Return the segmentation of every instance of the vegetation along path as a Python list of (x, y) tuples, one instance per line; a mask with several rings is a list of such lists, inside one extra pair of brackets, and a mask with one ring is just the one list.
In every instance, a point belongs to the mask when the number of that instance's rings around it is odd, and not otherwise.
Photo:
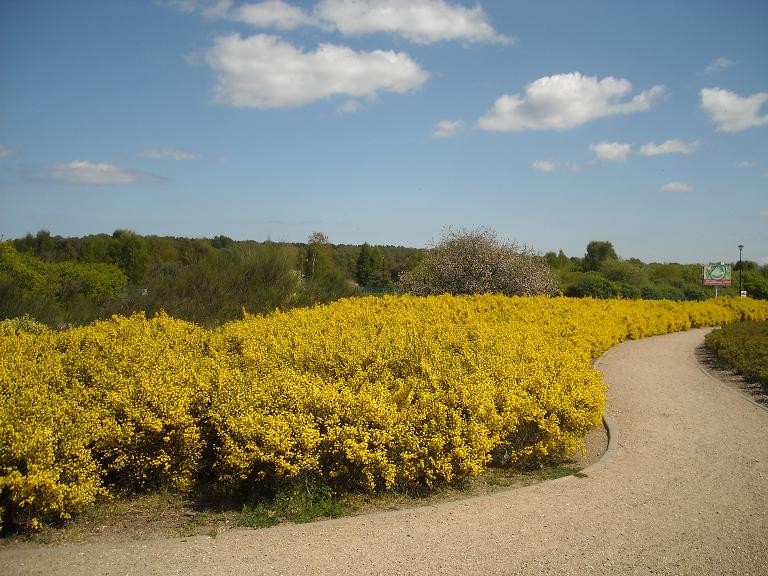
[(607, 411), (614, 433), (611, 446), (600, 462), (577, 475), (507, 492), (428, 507), (258, 530), (230, 530), (218, 536), (116, 544), (11, 547), (0, 551), (0, 563), (4, 574), (220, 574), (585, 574), (768, 575), (768, 412), (702, 372), (694, 358), (707, 330), (692, 331), (622, 343), (605, 354), (597, 364), (611, 386)]

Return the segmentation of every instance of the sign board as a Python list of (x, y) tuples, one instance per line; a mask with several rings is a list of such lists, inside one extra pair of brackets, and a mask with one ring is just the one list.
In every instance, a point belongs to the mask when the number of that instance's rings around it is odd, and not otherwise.
[(711, 263), (703, 266), (703, 284), (706, 286), (730, 286), (732, 274), (731, 265), (722, 263)]

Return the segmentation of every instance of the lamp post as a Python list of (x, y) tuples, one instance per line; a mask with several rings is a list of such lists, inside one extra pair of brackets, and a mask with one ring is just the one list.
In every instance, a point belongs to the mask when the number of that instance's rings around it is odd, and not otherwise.
[(742, 244), (738, 245), (739, 251), (739, 293), (740, 297), (743, 291), (742, 274), (743, 274), (742, 267), (743, 269), (742, 260), (742, 251), (744, 247)]

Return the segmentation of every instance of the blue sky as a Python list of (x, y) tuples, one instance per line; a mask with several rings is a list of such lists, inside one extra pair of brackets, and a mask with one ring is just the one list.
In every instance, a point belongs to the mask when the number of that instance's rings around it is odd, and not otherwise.
[(492, 227), (500, 235), (543, 252), (562, 249), (570, 256), (582, 256), (589, 240), (610, 240), (622, 257), (647, 261), (702, 262), (738, 259), (737, 244), (744, 244), (744, 258), (768, 263), (768, 3), (761, 0), (708, 1), (488, 0), (477, 3), (454, 0), (343, 0), (250, 2), (191, 0), (0, 0), (0, 233), (6, 240), (47, 228), (52, 234), (75, 236), (129, 229), (144, 234), (265, 240), (305, 241), (312, 231), (324, 232), (332, 242), (425, 246), (447, 227)]

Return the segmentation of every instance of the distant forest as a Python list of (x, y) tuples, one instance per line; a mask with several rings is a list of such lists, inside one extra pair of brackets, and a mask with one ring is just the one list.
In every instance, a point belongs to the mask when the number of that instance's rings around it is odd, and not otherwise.
[[(152, 314), (162, 311), (209, 327), (242, 317), (243, 313), (255, 314), (326, 302), (349, 296), (396, 292), (401, 273), (414, 269), (428, 249), (387, 246), (333, 244), (320, 232), (312, 234), (306, 243), (236, 241), (223, 235), (208, 239), (144, 236), (123, 229), (112, 233), (75, 238), (54, 237), (47, 231), (0, 243), (0, 319), (27, 315), (54, 327), (86, 323), (118, 313), (127, 315), (140, 310)], [(702, 285), (700, 265), (660, 264), (620, 258), (609, 241), (590, 241), (583, 257), (568, 257), (561, 251), (543, 256), (558, 278), (562, 294), (576, 297), (699, 300), (714, 296), (714, 289)], [(741, 269), (736, 261), (732, 288), (720, 288), (720, 295), (738, 295), (740, 272), (744, 288), (754, 298), (768, 299), (768, 267), (744, 260)]]

